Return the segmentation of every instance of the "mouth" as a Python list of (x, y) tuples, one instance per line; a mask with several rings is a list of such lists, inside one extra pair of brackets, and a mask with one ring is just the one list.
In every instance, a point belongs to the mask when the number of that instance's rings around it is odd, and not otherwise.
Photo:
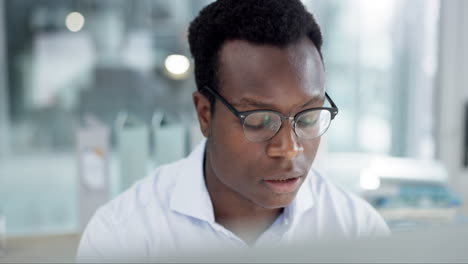
[(276, 193), (291, 193), (297, 190), (300, 184), (300, 179), (303, 177), (301, 176), (297, 177), (291, 177), (289, 178), (279, 179), (263, 180), (263, 181), (269, 189)]

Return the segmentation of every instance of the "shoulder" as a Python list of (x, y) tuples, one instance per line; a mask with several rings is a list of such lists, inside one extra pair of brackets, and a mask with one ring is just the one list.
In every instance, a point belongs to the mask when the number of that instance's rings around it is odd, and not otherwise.
[(372, 211), (373, 209), (368, 203), (361, 198), (354, 194), (348, 191), (344, 190), (333, 183), (322, 174), (315, 170), (311, 170), (309, 183), (312, 189), (315, 196), (317, 196), (325, 202), (330, 203), (327, 205), (331, 205), (353, 212), (359, 210)]
[(383, 219), (371, 205), (355, 194), (342, 189), (331, 182), (325, 177), (315, 170), (311, 170), (309, 182), (310, 186), (313, 191), (314, 199), (317, 202), (316, 207), (326, 215), (333, 218), (337, 219), (342, 228), (346, 230), (351, 237), (359, 237), (377, 235), (385, 235), (389, 233), (388, 227)]
[(100, 211), (107, 214), (117, 222), (123, 224), (131, 218), (139, 215), (140, 212), (150, 209), (152, 210), (157, 209), (161, 209), (160, 213), (163, 213), (169, 202), (170, 195), (175, 186), (177, 178), (179, 177), (180, 168), (184, 166), (185, 159), (183, 159), (172, 163), (161, 166), (156, 169), (148, 176), (137, 182), (131, 187), (100, 208)]
[[(168, 203), (169, 195), (174, 187), (175, 180), (178, 176), (178, 168), (183, 165), (183, 159), (174, 163), (162, 166), (158, 168), (148, 176), (141, 180), (106, 204), (99, 208), (89, 222), (82, 236), (78, 252), (77, 259), (85, 261), (87, 258), (93, 260), (105, 260), (105, 257), (115, 257), (118, 252), (123, 252), (127, 253), (132, 252), (136, 255), (144, 255), (143, 252), (139, 252), (147, 247), (146, 243), (151, 239), (147, 237), (150, 229), (166, 219), (168, 212)], [(147, 221), (151, 218), (151, 224)]]

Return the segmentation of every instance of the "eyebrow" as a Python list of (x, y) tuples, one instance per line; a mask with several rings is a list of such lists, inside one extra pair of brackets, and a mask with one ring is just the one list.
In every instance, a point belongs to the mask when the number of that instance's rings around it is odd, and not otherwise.
[[(268, 109), (272, 109), (276, 108), (275, 105), (262, 102), (258, 100), (251, 98), (242, 98), (237, 102), (233, 103), (234, 106), (250, 106), (255, 107)], [(324, 101), (324, 96), (314, 96), (313, 98), (301, 106), (301, 108), (303, 108), (309, 105), (311, 105), (317, 102)]]
[(250, 106), (262, 108), (274, 108), (274, 105), (262, 102), (258, 100), (251, 98), (242, 98), (237, 102), (233, 103), (234, 106)]

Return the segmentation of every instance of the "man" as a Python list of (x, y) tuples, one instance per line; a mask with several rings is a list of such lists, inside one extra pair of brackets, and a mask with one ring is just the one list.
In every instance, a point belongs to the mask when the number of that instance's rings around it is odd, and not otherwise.
[(195, 74), (198, 91), (193, 93), (193, 100), (202, 133), (207, 139), (185, 159), (159, 168), (149, 177), (141, 181), (116, 199), (98, 210), (83, 235), (78, 254), (78, 261), (118, 259), (124, 257), (152, 258), (185, 250), (195, 251), (220, 247), (252, 247), (268, 244), (276, 245), (302, 239), (310, 240), (333, 237), (350, 239), (388, 233), (387, 226), (378, 214), (364, 201), (335, 187), (311, 168), (320, 143), (320, 137), (328, 128), (338, 109), (324, 90), (324, 69), (321, 51), (322, 39), (320, 30), (312, 15), (307, 12), (299, 0), (218, 0), (203, 9), (189, 27), (189, 44), (195, 63)]

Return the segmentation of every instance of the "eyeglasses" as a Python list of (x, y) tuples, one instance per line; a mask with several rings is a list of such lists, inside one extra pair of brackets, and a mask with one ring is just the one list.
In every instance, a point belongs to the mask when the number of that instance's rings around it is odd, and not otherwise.
[(293, 116), (286, 116), (281, 113), (271, 110), (256, 110), (239, 112), (218, 93), (205, 85), (204, 89), (211, 94), (222, 103), (236, 116), (240, 119), (244, 134), (247, 139), (254, 142), (261, 142), (269, 140), (277, 134), (281, 127), (284, 120), (289, 120), (297, 137), (304, 139), (311, 139), (319, 137), (325, 133), (329, 127), (331, 122), (338, 113), (338, 108), (326, 92), (325, 95), (331, 107), (320, 107), (307, 109), (300, 112)]

